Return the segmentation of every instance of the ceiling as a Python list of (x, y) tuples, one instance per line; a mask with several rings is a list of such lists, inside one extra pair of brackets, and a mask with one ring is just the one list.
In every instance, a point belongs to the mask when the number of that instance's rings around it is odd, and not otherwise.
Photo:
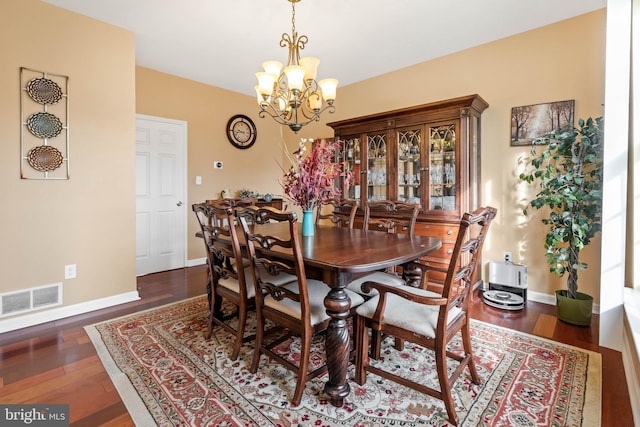
[[(317, 78), (335, 77), (343, 86), (455, 52), (605, 7), (606, 0), (318, 0), (303, 0), (296, 4), (296, 29), (300, 35), (306, 34), (309, 40), (301, 56), (318, 56), (321, 60)], [(42, 0), (49, 3), (135, 32), (137, 65), (249, 95), (254, 95), (255, 72), (261, 71), (261, 63), (266, 60), (287, 61), (287, 49), (278, 45), (283, 32), (291, 33), (291, 4), (284, 0)]]

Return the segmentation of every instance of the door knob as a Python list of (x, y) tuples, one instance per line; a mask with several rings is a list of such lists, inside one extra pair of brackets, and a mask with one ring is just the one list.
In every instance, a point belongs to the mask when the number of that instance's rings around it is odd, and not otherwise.
[(180, 201), (179, 201), (175, 204), (178, 206), (182, 206), (183, 203)]

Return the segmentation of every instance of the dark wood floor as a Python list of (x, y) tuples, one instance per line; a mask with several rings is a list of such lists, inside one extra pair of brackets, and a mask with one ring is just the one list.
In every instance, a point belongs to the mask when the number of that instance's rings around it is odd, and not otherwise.
[[(138, 289), (141, 299), (135, 302), (20, 330), (6, 333), (0, 335), (0, 404), (19, 403), (70, 403), (71, 426), (133, 426), (133, 422), (101, 363), (83, 327), (90, 324), (154, 307), (204, 293), (206, 270), (204, 265), (144, 276), (138, 279)], [(603, 365), (602, 426), (633, 426), (631, 409), (620, 352), (598, 347), (598, 316), (594, 316), (591, 327), (575, 327), (556, 320), (554, 307), (529, 301), (525, 311), (509, 312), (488, 307), (476, 297), (471, 316), (477, 319), (601, 353)]]

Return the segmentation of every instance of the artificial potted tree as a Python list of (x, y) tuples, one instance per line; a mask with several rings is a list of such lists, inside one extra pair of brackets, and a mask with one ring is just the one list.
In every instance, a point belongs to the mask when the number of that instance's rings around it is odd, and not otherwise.
[[(555, 131), (549, 134), (545, 140), (534, 142), (532, 150), (532, 158), (528, 161), (527, 170), (518, 176), (521, 181), (539, 184), (539, 191), (534, 199), (529, 202), (523, 211), (527, 216), (529, 207), (540, 209), (547, 207), (542, 223), (548, 226), (548, 231), (545, 237), (546, 256), (551, 272), (559, 276), (567, 275), (567, 290), (556, 290), (557, 314), (559, 319), (571, 324), (586, 326), (590, 324), (593, 301), (593, 297), (578, 291), (578, 272), (587, 268), (587, 264), (579, 260), (580, 252), (601, 229), (601, 216), (603, 164), (602, 160), (603, 146), (603, 118), (579, 119), (579, 128)], [(538, 152), (541, 143), (548, 144), (543, 151)]]

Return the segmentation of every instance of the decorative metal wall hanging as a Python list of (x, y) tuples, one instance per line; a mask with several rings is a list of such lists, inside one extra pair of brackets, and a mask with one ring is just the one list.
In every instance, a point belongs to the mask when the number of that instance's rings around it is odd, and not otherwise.
[(69, 117), (68, 76), (54, 74), (21, 67), (20, 79), (21, 83), (21, 179), (69, 179)]

